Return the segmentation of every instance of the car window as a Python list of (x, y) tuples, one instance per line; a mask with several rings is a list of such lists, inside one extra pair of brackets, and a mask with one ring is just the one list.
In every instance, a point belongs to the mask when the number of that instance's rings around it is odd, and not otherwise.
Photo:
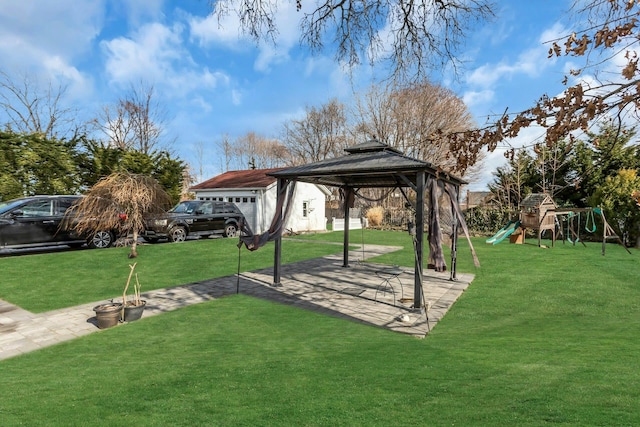
[(206, 216), (206, 214), (212, 214), (213, 212), (213, 207), (211, 203), (203, 203), (200, 208)]
[(168, 212), (183, 213), (187, 213), (189, 208), (188, 204), (184, 203), (180, 203), (177, 205)]
[(23, 199), (14, 199), (12, 200), (7, 201), (3, 202), (0, 202), (0, 214), (3, 214), (11, 210), (15, 207), (19, 205), (23, 202)]
[(22, 206), (23, 216), (27, 217), (48, 216), (53, 216), (53, 200), (38, 200), (36, 201), (30, 202)]
[(195, 202), (181, 202), (169, 211), (169, 212), (190, 214), (194, 213), (196, 209), (198, 209), (199, 204)]
[(56, 215), (64, 215), (68, 208), (70, 208), (73, 203), (76, 200), (70, 199), (60, 199), (59, 198), (58, 203), (56, 210)]
[(238, 209), (232, 204), (226, 204), (224, 210), (225, 213), (238, 213)]

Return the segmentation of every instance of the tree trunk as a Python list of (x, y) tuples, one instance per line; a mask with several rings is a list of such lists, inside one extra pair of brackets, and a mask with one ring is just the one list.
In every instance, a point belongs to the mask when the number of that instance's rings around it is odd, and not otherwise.
[(129, 258), (135, 258), (138, 256), (137, 251), (137, 250), (138, 231), (134, 230), (133, 233), (133, 241), (131, 246), (131, 250), (129, 256)]

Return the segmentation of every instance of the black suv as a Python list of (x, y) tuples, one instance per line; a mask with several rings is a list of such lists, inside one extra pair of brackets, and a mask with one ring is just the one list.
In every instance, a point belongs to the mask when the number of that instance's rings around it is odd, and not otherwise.
[(82, 196), (68, 195), (58, 195), (56, 196), (35, 196), (21, 198), (0, 202), (0, 249), (14, 249), (49, 246), (65, 245), (76, 247), (86, 244), (93, 248), (106, 248), (112, 245), (115, 239), (113, 231), (102, 231), (92, 236), (81, 236), (76, 233), (61, 226), (66, 210)]
[(216, 234), (221, 234), (225, 237), (233, 237), (237, 235), (240, 223), (244, 220), (244, 216), (235, 204), (229, 202), (213, 201), (182, 201), (161, 217), (146, 220), (146, 228), (142, 236), (146, 241), (155, 242), (162, 238), (167, 238), (173, 242), (185, 241), (188, 236), (207, 237)]

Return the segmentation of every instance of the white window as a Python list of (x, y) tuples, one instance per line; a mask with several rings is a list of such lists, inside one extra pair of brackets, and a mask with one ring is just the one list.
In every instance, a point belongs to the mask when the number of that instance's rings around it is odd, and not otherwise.
[(302, 214), (303, 218), (308, 218), (309, 212), (309, 202), (307, 201), (303, 201), (302, 204)]

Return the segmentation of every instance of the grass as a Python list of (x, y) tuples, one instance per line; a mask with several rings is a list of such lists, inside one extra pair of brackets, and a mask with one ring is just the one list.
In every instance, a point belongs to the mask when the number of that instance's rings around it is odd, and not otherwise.
[[(241, 295), (236, 295), (157, 316), (0, 362), (0, 416), (3, 425), (124, 425), (131, 422), (146, 425), (307, 425), (311, 426), (392, 425), (595, 426), (640, 424), (640, 372), (637, 368), (640, 325), (640, 266), (637, 250), (632, 256), (616, 245), (608, 245), (606, 257), (600, 256), (600, 245), (574, 246), (558, 244), (554, 249), (541, 249), (533, 245), (486, 245), (479, 239), (474, 241), (482, 266), (474, 271), (467, 248), (461, 243), (459, 270), (475, 272), (477, 278), (430, 335), (423, 340)], [(411, 249), (406, 233), (370, 232), (364, 242), (391, 244), (404, 241), (405, 249), (382, 258), (396, 264), (412, 266)], [(323, 240), (341, 239), (333, 233), (303, 238)]]
[[(156, 289), (236, 274), (238, 267), (238, 256), (237, 239), (207, 239), (178, 244), (143, 245), (138, 247), (139, 257), (135, 260), (128, 259), (129, 248), (113, 248), (102, 250), (83, 250), (0, 258), (0, 270), (2, 274), (2, 283), (0, 287), (0, 298), (36, 313), (108, 299), (121, 296), (129, 271), (129, 264), (137, 262), (136, 272), (138, 273), (143, 292)], [(295, 241), (283, 245), (282, 262), (287, 263), (341, 252), (341, 246), (319, 245), (306, 242)], [(241, 250), (240, 266), (242, 272), (273, 266), (274, 247), (271, 242), (263, 249), (253, 252)]]

